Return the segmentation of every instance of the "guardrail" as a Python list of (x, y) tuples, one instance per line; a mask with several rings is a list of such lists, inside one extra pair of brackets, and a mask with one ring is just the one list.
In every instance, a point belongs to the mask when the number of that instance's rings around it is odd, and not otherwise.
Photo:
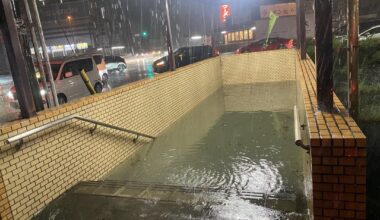
[(77, 115), (73, 115), (71, 116), (65, 117), (49, 123), (42, 126), (23, 133), (7, 139), (7, 143), (10, 144), (18, 142), (16, 145), (16, 149), (19, 150), (23, 144), (24, 143), (24, 139), (28, 137), (37, 133), (68, 121), (75, 119), (93, 124), (95, 124), (95, 127), (90, 130), (91, 134), (97, 129), (97, 126), (107, 127), (112, 129), (121, 131), (136, 135), (136, 138), (132, 139), (135, 143), (137, 141), (139, 137), (144, 137), (152, 139), (156, 139), (156, 137), (145, 134), (127, 129), (119, 127), (105, 123), (90, 119), (86, 118)]

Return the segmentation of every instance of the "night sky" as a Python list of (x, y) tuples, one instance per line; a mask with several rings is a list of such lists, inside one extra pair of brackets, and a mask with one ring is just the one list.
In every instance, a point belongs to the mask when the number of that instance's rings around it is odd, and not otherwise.
[[(164, 19), (165, 13), (164, 6), (165, 0), (62, 0), (63, 4), (59, 3), (59, 0), (47, 0), (44, 5), (40, 5), (41, 18), (46, 29), (56, 29), (56, 32), (62, 31), (62, 26), (75, 32), (82, 28), (88, 29), (88, 23), (94, 23), (95, 20), (100, 23), (93, 25), (95, 32), (99, 33), (106, 32), (108, 35), (112, 29), (114, 42), (124, 43), (129, 42), (133, 44), (137, 42), (134, 35), (143, 32), (147, 32), (149, 40), (156, 45), (162, 45), (165, 41), (165, 26)], [(267, 4), (293, 2), (292, 0), (170, 0), (170, 11), (171, 15), (173, 36), (175, 43), (180, 44), (181, 39), (196, 35), (204, 35), (224, 29), (220, 26), (219, 18), (219, 5), (227, 3), (231, 5), (232, 15), (233, 24), (249, 27), (260, 17), (259, 12), (259, 8), (261, 4)], [(365, 0), (361, 2), (361, 14), (372, 13), (379, 13), (379, 3), (375, 0)], [(69, 15), (74, 17), (73, 22), (70, 27), (67, 23), (66, 18)], [(104, 24), (104, 21), (111, 21), (109, 26)]]

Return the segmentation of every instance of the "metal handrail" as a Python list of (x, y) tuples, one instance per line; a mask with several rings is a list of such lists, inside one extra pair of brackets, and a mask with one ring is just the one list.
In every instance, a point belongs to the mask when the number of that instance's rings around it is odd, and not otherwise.
[(24, 138), (26, 138), (32, 135), (60, 124), (75, 119), (86, 122), (90, 123), (95, 124), (95, 127), (90, 130), (91, 134), (93, 134), (95, 130), (96, 130), (98, 125), (100, 126), (109, 128), (129, 133), (136, 135), (136, 138), (132, 141), (136, 142), (139, 137), (144, 137), (152, 139), (156, 139), (157, 138), (146, 134), (145, 134), (131, 130), (119, 127), (105, 123), (75, 115), (70, 115), (72, 116), (65, 117), (49, 123), (42, 126), (23, 133), (7, 139), (6, 141), (9, 145), (16, 142), (20, 142), (16, 145), (16, 149), (20, 149), (22, 145), (24, 142)]
[(294, 120), (295, 138), (295, 144), (300, 147), (308, 151), (309, 153), (310, 149), (310, 146), (306, 145), (303, 143), (300, 129), (301, 127), (299, 122), (299, 118), (297, 106), (294, 106)]

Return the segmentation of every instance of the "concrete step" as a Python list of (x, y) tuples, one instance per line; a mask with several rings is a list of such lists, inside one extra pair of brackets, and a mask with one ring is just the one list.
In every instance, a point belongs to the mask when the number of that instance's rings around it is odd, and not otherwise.
[(258, 192), (240, 191), (222, 188), (215, 188), (211, 187), (207, 188), (197, 187), (192, 187), (169, 185), (165, 185), (157, 183), (147, 183), (128, 181), (90, 181), (88, 182), (81, 182), (71, 189), (69, 193), (78, 194), (82, 194), (112, 197), (116, 197), (140, 199), (178, 202), (194, 204), (213, 204), (224, 203), (227, 198), (232, 197), (239, 198), (260, 206), (266, 207), (284, 212), (297, 212), (297, 197), (295, 192), (288, 191), (284, 191), (274, 194), (267, 194)]
[(307, 213), (300, 213), (306, 208), (300, 207), (297, 203), (297, 195), (293, 192), (282, 192), (274, 194), (267, 194), (261, 193), (209, 187), (209, 188), (168, 185), (156, 183), (147, 183), (127, 181), (92, 181), (88, 182), (80, 182), (50, 204), (33, 218), (35, 220), (41, 220), (45, 219), (54, 220), (66, 219), (75, 220), (93, 219), (106, 220), (110, 219), (114, 220), (137, 219), (204, 219), (274, 219), (303, 220), (308, 219)]

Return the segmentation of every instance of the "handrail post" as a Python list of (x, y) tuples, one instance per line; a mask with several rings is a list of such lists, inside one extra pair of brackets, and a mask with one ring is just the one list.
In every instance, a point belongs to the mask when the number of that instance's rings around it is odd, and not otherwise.
[(309, 145), (305, 145), (302, 140), (302, 137), (300, 129), (301, 127), (299, 121), (299, 116), (297, 106), (294, 106), (294, 122), (295, 144), (298, 146), (306, 150), (307, 150), (308, 154), (310, 151), (310, 147)]

